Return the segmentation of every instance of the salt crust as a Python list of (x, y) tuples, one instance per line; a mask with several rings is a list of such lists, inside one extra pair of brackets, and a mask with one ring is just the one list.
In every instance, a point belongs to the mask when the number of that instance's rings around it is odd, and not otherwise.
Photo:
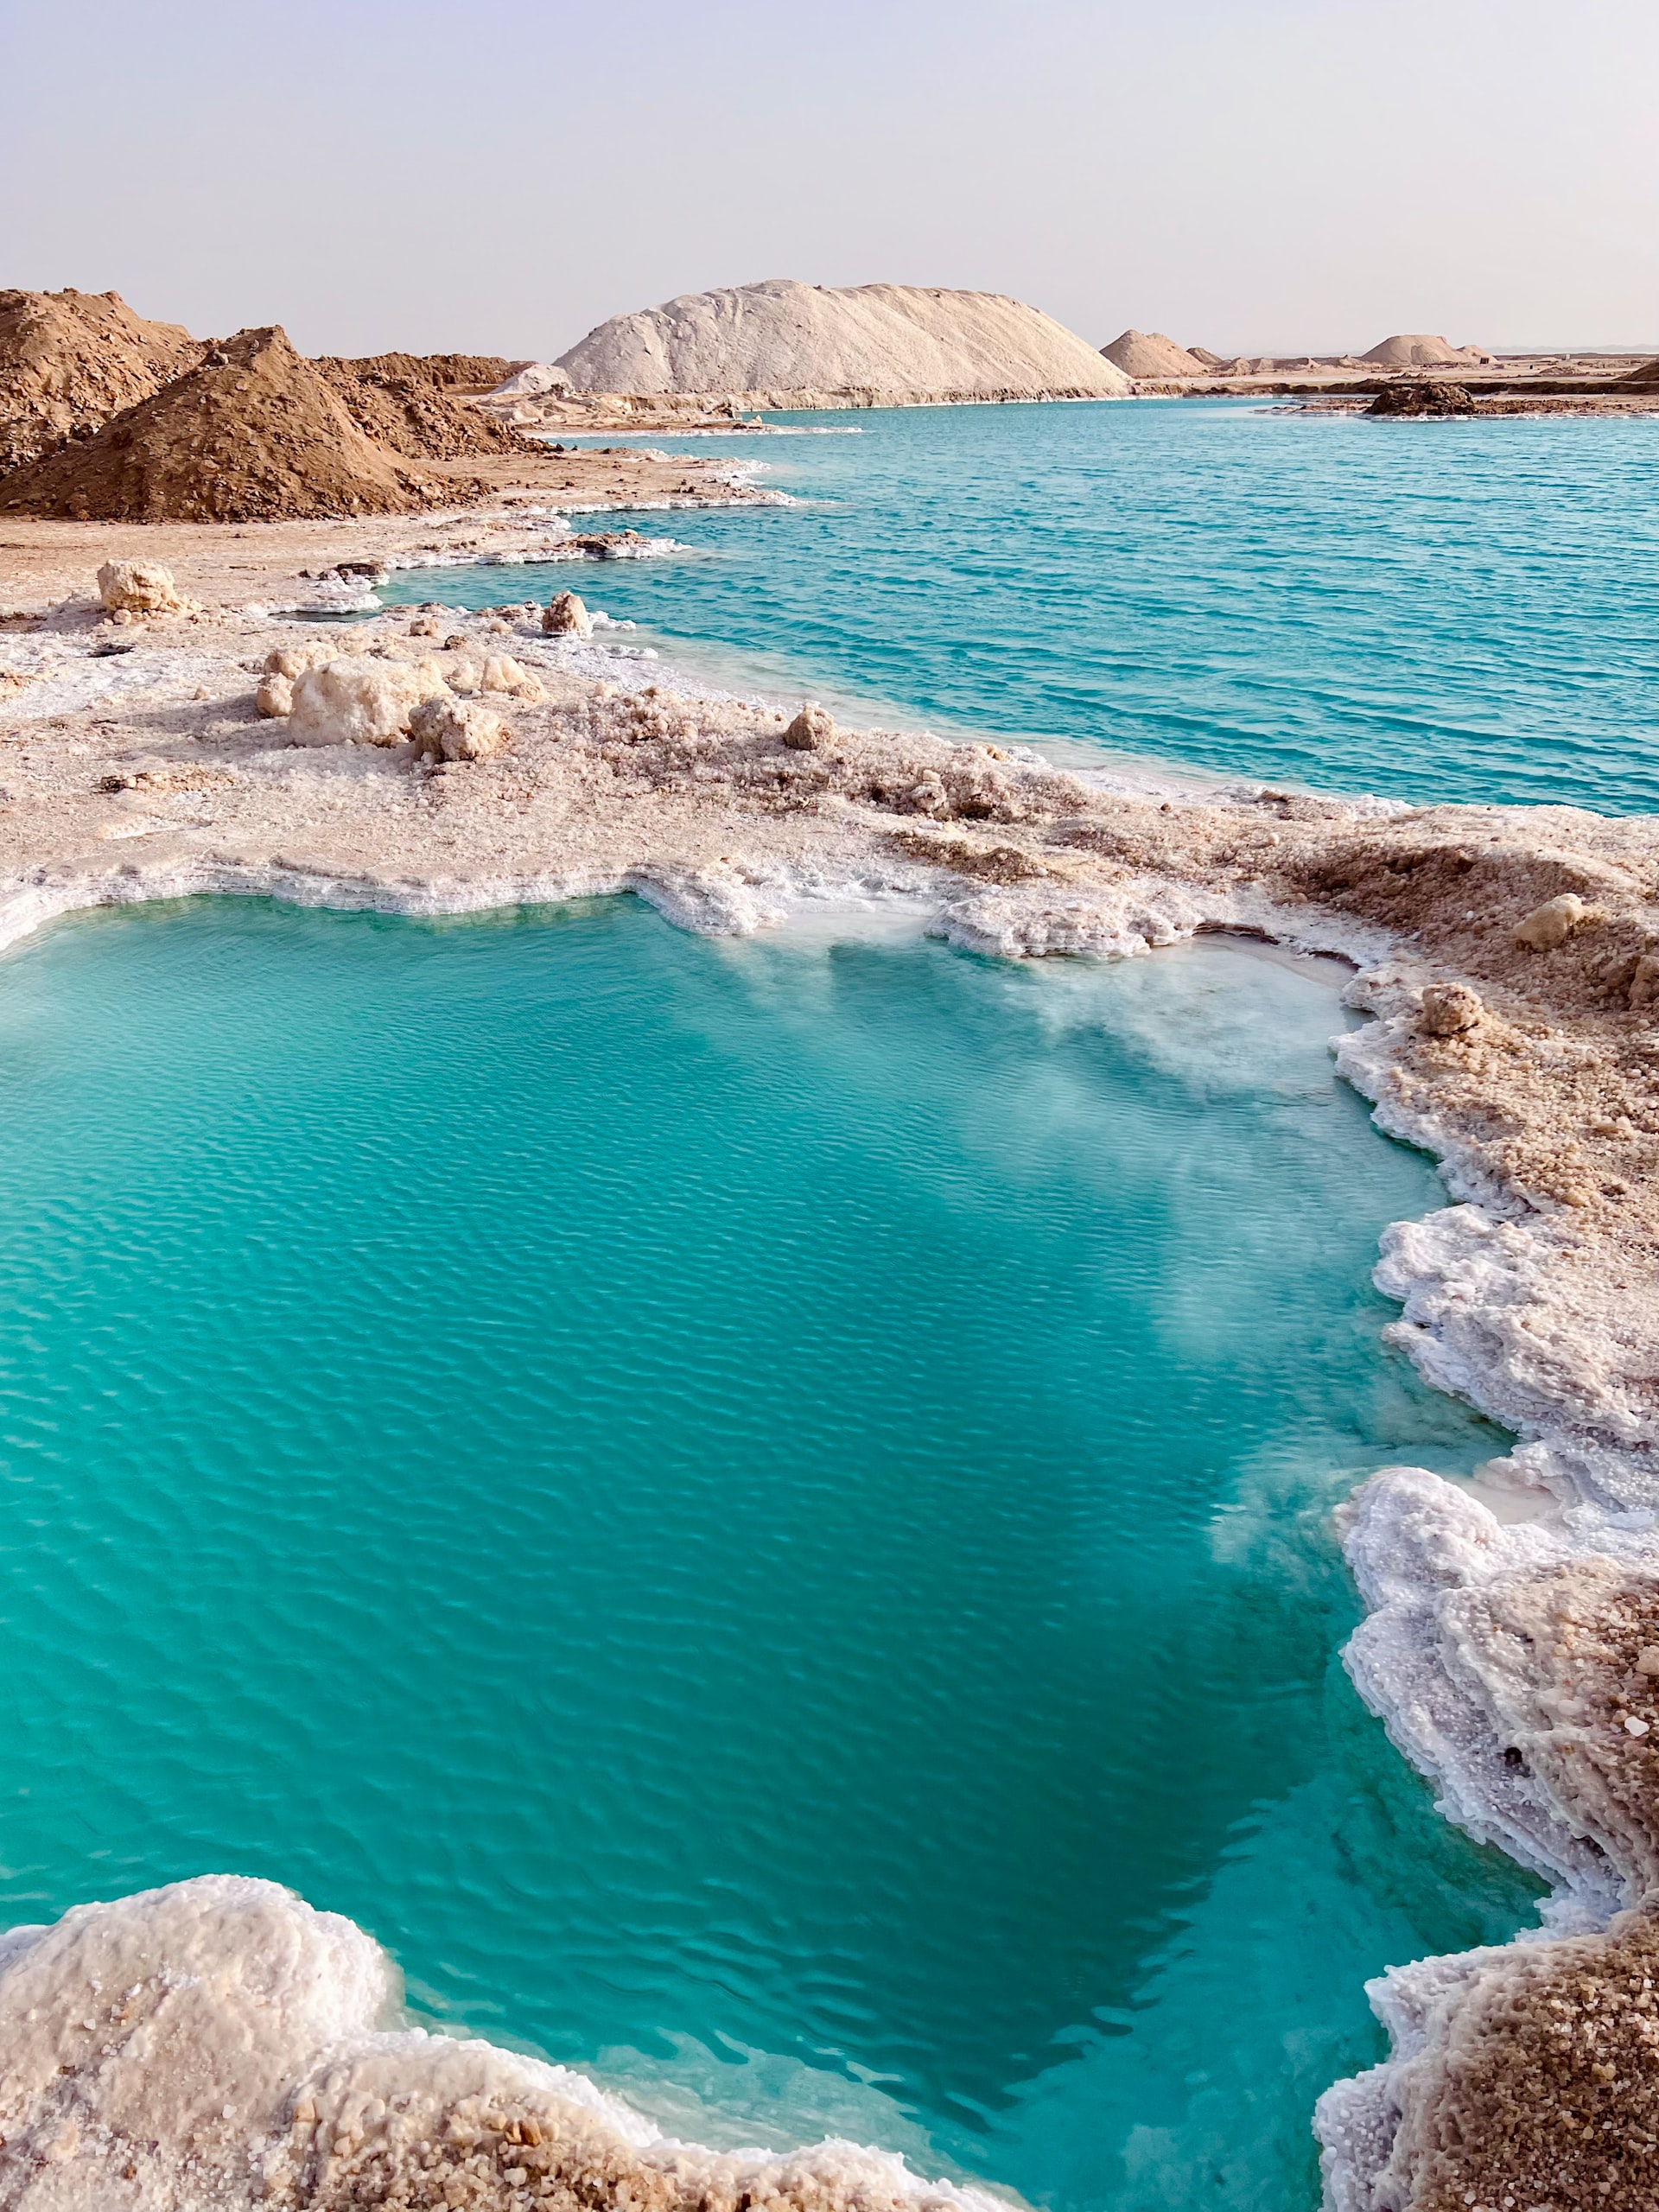
[(382, 2203), (413, 2208), (627, 2205), (648, 2212), (741, 2212), (768, 2205), (789, 2212), (880, 2212), (902, 2207), (991, 2212), (990, 2196), (916, 2177), (898, 2157), (833, 2139), (791, 2154), (710, 2151), (670, 2139), (581, 2075), (495, 2048), (400, 2026), (398, 1980), (384, 1954), (361, 1929), (266, 1881), (208, 1875), (112, 1902), (77, 1906), (50, 1928), (16, 1928), (0, 1940), (0, 2198), (8, 2212), (199, 2212)]
[[(1536, 1697), (1517, 1696), (1513, 1643), (1494, 1626), (1495, 1601), (1528, 1605), (1554, 1577), (1595, 1586), (1601, 1611), (1659, 1588), (1659, 1449), (1649, 1398), (1632, 1379), (1629, 1345), (1572, 1291), (1582, 1238), (1570, 1222), (1535, 1212), (1494, 1178), (1465, 1130), (1440, 1113), (1403, 1103), (1391, 1076), (1413, 1028), (1397, 975), (1382, 967), (1350, 991), (1382, 1018), (1335, 1044), (1339, 1071), (1376, 1106), (1375, 1119), (1388, 1133), (1438, 1153), (1454, 1206), (1385, 1231), (1375, 1281), (1405, 1313), (1384, 1334), (1434, 1387), (1467, 1400), (1525, 1440), (1482, 1471), (1487, 1503), (1424, 1469), (1398, 1468), (1372, 1477), (1343, 1514), (1345, 1552), (1370, 1611), (1343, 1655), (1355, 1685), (1403, 1754), (1435, 1784), (1439, 1811), (1549, 1883), (1538, 1930), (1504, 1946), (1390, 1968), (1367, 1993), (1392, 2042), (1387, 2062), (1325, 2092), (1315, 2111), (1329, 2212), (1414, 2212), (1442, 2201), (1476, 2203), (1485, 2192), (1463, 2189), (1475, 2159), (1446, 2160), (1446, 2133), (1486, 2154), (1505, 2130), (1491, 2110), (1459, 2111), (1454, 2056), (1483, 2009), (1510, 2003), (1536, 1946), (1605, 1930), (1626, 1908), (1654, 1904), (1655, 1866), (1570, 1764), (1539, 1758), (1529, 1731)], [(1638, 2179), (1632, 2165), (1527, 2181), (1498, 2154), (1499, 2169), (1539, 2207), (1594, 2201)], [(1618, 1738), (1610, 1719), (1567, 1697), (1552, 1718), (1576, 1736)], [(1585, 1971), (1581, 1950), (1563, 1948), (1557, 1977)], [(1538, 1661), (1522, 1669), (1558, 1692), (1560, 1676)], [(1647, 1808), (1659, 1807), (1659, 1790), (1647, 1775), (1637, 1792)], [(1535, 1951), (1548, 1989), (1554, 1962)]]
[[(1643, 827), (1541, 810), (1395, 810), (1244, 791), (1132, 797), (1057, 774), (1028, 755), (843, 734), (836, 759), (772, 755), (760, 703), (628, 691), (634, 679), (593, 647), (513, 649), (567, 691), (520, 735), (521, 760), (445, 772), (462, 828), (500, 807), (509, 776), (581, 788), (549, 846), (495, 831), (435, 873), (409, 825), (408, 779), (383, 753), (372, 760), (257, 752), (225, 756), (248, 796), (245, 828), (353, 809), (350, 835), (276, 855), (155, 812), (105, 823), (97, 836), (143, 839), (143, 858), (90, 857), (84, 805), (62, 779), (43, 795), (0, 899), (0, 946), (75, 907), (201, 893), (264, 893), (299, 903), (436, 914), (632, 889), (676, 923), (709, 933), (751, 933), (823, 901), (910, 903), (928, 927), (969, 950), (1007, 958), (1063, 953), (1134, 957), (1205, 929), (1239, 928), (1368, 963), (1350, 999), (1374, 1019), (1336, 1042), (1344, 1073), (1390, 1133), (1438, 1153), (1455, 1204), (1385, 1236), (1379, 1286), (1403, 1303), (1391, 1337), (1435, 1385), (1467, 1397), (1523, 1439), (1485, 1473), (1481, 1498), (1420, 1469), (1380, 1475), (1348, 1517), (1346, 1545), (1370, 1612), (1348, 1661), (1397, 1745), (1435, 1782), (1444, 1811), (1555, 1885), (1544, 1933), (1595, 1930), (1652, 1886), (1642, 1807), (1659, 1798), (1630, 1776), (1630, 1652), (1585, 1661), (1598, 1622), (1624, 1618), (1655, 1586), (1654, 1385), (1646, 1292), (1629, 1298), (1613, 1272), (1647, 1264), (1637, 1230), (1604, 1229), (1581, 1135), (1554, 1149), (1493, 1139), (1493, 1096), (1528, 1130), (1528, 1116), (1580, 1113), (1625, 1065), (1595, 1060), (1594, 977), (1616, 968), (1638, 947), (1651, 861)], [(264, 1886), (216, 1877), (0, 1940), (0, 2205), (242, 2203), (276, 2183), (270, 2116), (343, 2041), (369, 2037), (385, 1965), (348, 1927)], [(1524, 1957), (1544, 1962), (1548, 1942), (1396, 1969), (1370, 1993), (1394, 2039), (1391, 2061), (1321, 2101), (1328, 2200), (1338, 2212), (1382, 2212), (1428, 2202), (1414, 2169), (1464, 2012)], [(216, 618), (232, 632), (89, 664), (60, 635), (16, 641), (4, 657), (33, 681), (7, 711), (35, 755), (92, 752), (111, 699), (153, 698), (157, 714), (194, 677), (224, 691), (227, 652), (296, 634), (252, 616)], [(381, 2032), (309, 2094), (321, 2113), (372, 2057), (389, 2113), (397, 2096), (428, 2148), (467, 2096), (497, 2102), (563, 2078), (473, 2045), (463, 2092), (452, 2046)], [(190, 1985), (195, 2040), (156, 2028), (123, 2045), (121, 2062), (72, 2050), (87, 1981), (71, 1961), (95, 1923)], [(1612, 969), (1579, 945), (1541, 957), (1491, 950), (1539, 901), (1570, 890), (1598, 902)], [(214, 2006), (253, 2000), (281, 2022), (281, 2061), (232, 2037), (268, 2100), (198, 2111), (228, 2030)], [(839, 2146), (760, 2195), (899, 2202), (921, 2186)], [(1471, 1036), (1425, 1041), (1416, 1014), (1425, 980), (1446, 973), (1478, 985), (1487, 1012)], [(109, 2152), (120, 2096), (144, 2138), (130, 2196), (92, 2198), (77, 2144)], [(1578, 1604), (1576, 1644), (1513, 1624), (1554, 1592)], [(1580, 1701), (1563, 1751), (1537, 1719), (1576, 1666)], [(340, 2202), (342, 2167), (309, 2168), (294, 2202)], [(282, 1961), (327, 1963), (315, 2001), (282, 1985)], [(607, 2107), (603, 2158), (650, 2148)], [(516, 2202), (500, 2164), (462, 2202)], [(48, 2069), (31, 2056), (35, 2026), (69, 2040)], [(187, 766), (129, 778), (159, 789), (204, 778)], [(593, 793), (590, 763), (609, 762), (615, 800)], [(1403, 944), (1398, 879), (1417, 886)]]

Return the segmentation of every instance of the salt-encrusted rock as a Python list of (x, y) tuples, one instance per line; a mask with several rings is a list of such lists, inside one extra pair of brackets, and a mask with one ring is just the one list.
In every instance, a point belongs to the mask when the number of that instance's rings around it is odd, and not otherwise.
[(112, 560), (101, 565), (97, 573), (100, 599), (106, 611), (147, 613), (187, 612), (188, 603), (177, 590), (172, 573), (160, 563)]
[(836, 734), (834, 721), (823, 708), (815, 702), (805, 702), (783, 733), (783, 743), (792, 750), (809, 751), (824, 749), (833, 741)]
[(1475, 1027), (1483, 1017), (1484, 1007), (1478, 995), (1467, 987), (1457, 983), (1429, 984), (1422, 993), (1421, 1016), (1422, 1027), (1429, 1035), (1444, 1038), (1461, 1033)]
[(289, 724), (290, 739), (297, 745), (322, 746), (351, 742), (384, 747), (394, 745), (408, 734), (411, 713), (425, 700), (447, 696), (447, 686), (435, 667), (342, 656), (302, 674), (295, 683)]
[(292, 682), (308, 671), (342, 656), (342, 648), (331, 642), (319, 642), (286, 645), (274, 648), (264, 659), (264, 671), (268, 675), (280, 675)]
[(448, 761), (469, 761), (487, 759), (506, 749), (512, 739), (512, 728), (501, 716), (469, 700), (435, 697), (416, 707), (410, 718), (410, 735), (415, 749), (415, 758)]
[(1632, 1008), (1645, 1007), (1659, 1002), (1659, 957), (1644, 953), (1637, 960), (1629, 987), (1628, 1002)]
[(485, 660), (479, 681), (479, 688), (486, 692), (496, 692), (516, 697), (528, 703), (541, 703), (549, 696), (539, 677), (522, 666), (517, 660), (507, 655), (492, 655)]
[(593, 620), (581, 598), (571, 591), (564, 590), (555, 595), (543, 613), (542, 626), (544, 632), (554, 635), (569, 636), (584, 640), (592, 638), (594, 627)]
[(293, 680), (283, 673), (272, 671), (263, 677), (256, 693), (256, 706), (259, 715), (269, 718), (279, 718), (290, 715), (293, 705)]
[(579, 2075), (488, 2044), (388, 2027), (400, 1985), (385, 1956), (363, 1931), (264, 1881), (210, 1875), (120, 1900), (76, 1906), (54, 1926), (13, 1929), (0, 1937), (0, 2104), (5, 2134), (0, 2202), (39, 2211), (303, 2212), (374, 2204), (509, 2212), (533, 2202), (588, 2206), (594, 2212), (685, 2212), (743, 2202), (779, 2212), (995, 2212), (988, 2195), (913, 2175), (898, 2157), (833, 2139), (787, 2153), (718, 2151), (664, 2138), (651, 2122)]
[(1514, 931), (1514, 941), (1520, 946), (1537, 952), (1559, 949), (1589, 917), (1591, 912), (1575, 893), (1567, 893), (1548, 900), (1528, 915)]

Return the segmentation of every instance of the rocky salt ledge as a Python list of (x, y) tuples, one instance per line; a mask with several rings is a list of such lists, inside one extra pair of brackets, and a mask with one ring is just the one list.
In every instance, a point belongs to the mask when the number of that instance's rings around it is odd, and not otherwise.
[(991, 2212), (995, 2200), (973, 2190), (919, 2181), (898, 2158), (835, 2139), (791, 2155), (715, 2152), (670, 2139), (582, 2075), (492, 2047), (399, 2026), (398, 1978), (383, 1952), (360, 1929), (265, 1881), (211, 1875), (126, 1898), (75, 1908), (53, 1927), (16, 1929), (0, 1943), (0, 2202), (37, 2212), (121, 2206), (194, 2212), (257, 2206), (309, 2211), (368, 2203), (426, 2209), (616, 2203), (643, 2212), (817, 2211)]
[[(1319, 2120), (1337, 2212), (1646, 2202), (1659, 2179), (1655, 1880), (1659, 1879), (1659, 825), (1555, 809), (1382, 808), (1265, 790), (1111, 789), (1016, 749), (835, 727), (826, 716), (705, 691), (605, 647), (569, 605), (387, 613), (346, 630), (270, 614), (273, 532), (251, 606), (240, 546), (200, 533), (188, 594), (102, 607), (83, 568), (76, 588), (0, 636), (0, 944), (74, 908), (217, 891), (426, 915), (631, 890), (689, 929), (750, 933), (828, 901), (907, 912), (949, 940), (995, 957), (1138, 956), (1209, 929), (1243, 930), (1362, 963), (1350, 995), (1373, 1020), (1338, 1043), (1339, 1064), (1390, 1130), (1441, 1158), (1453, 1205), (1388, 1233), (1378, 1281), (1404, 1308), (1392, 1336), (1433, 1384), (1468, 1397), (1523, 1440), (1470, 1488), (1408, 1469), (1376, 1477), (1350, 1509), (1346, 1542), (1370, 1612), (1348, 1655), (1356, 1681), (1456, 1820), (1536, 1869), (1554, 1892), (1539, 1938), (1392, 1973), (1373, 1994), (1395, 2045), (1389, 2064), (1327, 2094)], [(781, 2161), (668, 2145), (578, 2078), (490, 2050), (387, 2028), (390, 1971), (366, 1937), (266, 1885), (216, 1878), (78, 1912), (0, 1948), (0, 2207), (278, 2203), (528, 2204), (577, 2192), (589, 2203), (961, 2202), (877, 2154), (832, 2145)], [(409, 524), (334, 534), (334, 558), (510, 551), (513, 525), (472, 522), (467, 546)]]

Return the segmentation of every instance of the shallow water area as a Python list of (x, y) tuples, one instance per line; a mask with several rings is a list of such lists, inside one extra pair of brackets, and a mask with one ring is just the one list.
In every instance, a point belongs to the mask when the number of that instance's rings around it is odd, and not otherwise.
[[(1133, 402), (899, 410), (777, 419), (804, 427), (855, 427), (858, 437), (729, 438), (727, 448), (802, 505), (674, 513), (671, 531), (692, 551), (659, 562), (442, 572), (400, 577), (388, 597), (473, 606), (574, 587), (694, 673), (741, 691), (818, 696), (846, 716), (973, 735), (1079, 741), (1113, 757), (1408, 801), (1550, 802), (1617, 813), (1659, 809), (1659, 638), (1649, 618), (1659, 585), (1659, 417), (1389, 422), (1284, 413), (1254, 402)], [(652, 444), (710, 454), (721, 442), (659, 436)]]
[(8, 1541), (0, 1566), (3, 1897), (10, 1922), (210, 1868), (273, 1876), (391, 1945), (425, 2015), (589, 2067), (689, 2135), (776, 2143), (843, 2132), (1066, 2207), (1313, 2207), (1313, 2097), (1380, 2050), (1360, 1984), (1386, 1962), (1504, 1936), (1526, 1916), (1529, 1883), (1449, 1830), (1351, 1694), (1334, 1655), (1357, 1609), (1327, 1524), (1332, 1503), (1390, 1459), (1467, 1471), (1505, 1440), (1382, 1352), (1370, 1271), (1382, 1224), (1440, 1202), (1428, 1163), (1377, 1136), (1330, 1067), (1330, 982), (1207, 943), (1126, 964), (1001, 968), (904, 935), (710, 943), (626, 899), (435, 924), (221, 900), (67, 918), (12, 954), (0, 995), (10, 1172), (0, 1188)]

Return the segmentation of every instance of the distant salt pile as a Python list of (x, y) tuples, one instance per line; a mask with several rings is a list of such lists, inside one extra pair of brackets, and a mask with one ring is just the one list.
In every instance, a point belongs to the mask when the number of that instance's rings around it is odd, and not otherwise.
[(1358, 358), (1363, 364), (1390, 368), (1407, 368), (1491, 365), (1495, 357), (1479, 346), (1453, 347), (1442, 337), (1429, 334), (1391, 335)]
[(1102, 350), (1103, 356), (1135, 380), (1204, 377), (1217, 359), (1212, 355), (1208, 362), (1183, 348), (1162, 333), (1144, 334), (1130, 327)]
[(94, 295), (67, 289), (56, 293), (0, 291), (0, 471), (22, 466), (56, 448), (67, 438), (95, 431), (115, 415), (149, 397), (200, 361), (205, 347), (181, 327), (139, 318), (114, 292)]
[(618, 316), (598, 327), (556, 362), (578, 391), (737, 394), (809, 404), (848, 395), (895, 399), (1122, 396), (1130, 380), (1083, 340), (1038, 310), (1001, 295), (880, 284), (835, 289), (779, 279), (678, 297), (649, 310)]
[(493, 387), (490, 397), (501, 400), (544, 397), (550, 393), (563, 393), (571, 389), (569, 374), (556, 364), (549, 362), (532, 362), (526, 365)]
[(408, 512), (465, 498), (482, 485), (427, 474), (364, 435), (328, 382), (296, 354), (281, 328), (245, 330), (207, 353), (200, 365), (109, 422), (97, 433), (0, 480), (0, 512), (71, 518), (158, 522), (233, 522)]

